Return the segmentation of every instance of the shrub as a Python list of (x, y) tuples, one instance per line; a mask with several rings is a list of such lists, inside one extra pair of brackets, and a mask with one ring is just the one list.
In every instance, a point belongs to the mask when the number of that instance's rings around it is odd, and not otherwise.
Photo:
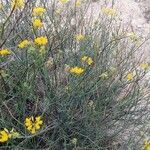
[(85, 1), (73, 1), (63, 0), (50, 2), (48, 1), (29, 1), (17, 0), (10, 3), (3, 2), (0, 12), (1, 16), (0, 31), (0, 52), (1, 70), (0, 79), (1, 89), (0, 94), (1, 99), (0, 103), (1, 117), (0, 123), (2, 128), (0, 135), (1, 148), (20, 149), (103, 149), (119, 149), (119, 143), (122, 150), (124, 149), (142, 146), (134, 144), (137, 142), (132, 133), (128, 134), (128, 140), (118, 141), (118, 137), (123, 136), (124, 131), (128, 130), (133, 127), (131, 132), (142, 124), (140, 120), (146, 121), (148, 114), (146, 110), (149, 95), (148, 92), (148, 85), (145, 84), (145, 75), (148, 71), (150, 63), (146, 62), (139, 63), (136, 59), (136, 54), (144, 43), (144, 40), (139, 37), (134, 33), (125, 32), (125, 28), (121, 27), (117, 12), (115, 9), (104, 7), (97, 18), (93, 18), (88, 12), (91, 2)]

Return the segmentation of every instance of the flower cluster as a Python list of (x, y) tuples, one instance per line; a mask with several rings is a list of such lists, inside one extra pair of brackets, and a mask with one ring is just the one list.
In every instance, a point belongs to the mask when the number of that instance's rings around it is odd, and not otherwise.
[(0, 130), (0, 143), (4, 143), (4, 142), (8, 141), (9, 137), (9, 134), (4, 130)]
[(116, 16), (117, 14), (116, 10), (112, 8), (109, 8), (103, 7), (102, 10), (103, 13), (109, 16)]
[(13, 127), (11, 131), (7, 130), (9, 129), (4, 128), (3, 130), (0, 130), (0, 143), (2, 143), (6, 142), (10, 139), (14, 139), (19, 137), (20, 135)]
[(48, 41), (47, 37), (41, 36), (42, 37), (38, 37), (34, 39), (34, 43), (37, 45), (42, 46), (47, 44), (48, 42)]
[(70, 69), (70, 73), (73, 73), (78, 75), (82, 74), (85, 70), (83, 68), (79, 67), (75, 66), (77, 67), (71, 67)]
[[(34, 39), (34, 43), (39, 46), (45, 46), (48, 42), (48, 39), (46, 37), (42, 36), (40, 37), (38, 37)], [(22, 49), (25, 48), (30, 45), (31, 42), (28, 40), (24, 40), (22, 41), (18, 44), (18, 48)], [(10, 51), (6, 50), (1, 50), (0, 53), (0, 55), (3, 55), (10, 54)], [(42, 50), (42, 47), (41, 48), (40, 50)]]
[(148, 69), (150, 66), (150, 64), (148, 63), (141, 63), (140, 66), (142, 69)]
[(136, 42), (134, 41), (138, 41), (138, 35), (137, 37), (136, 33), (132, 32), (128, 33), (127, 32), (127, 37), (129, 37), (131, 41)]
[(81, 1), (79, 0), (77, 0), (75, 4), (76, 7), (80, 7), (81, 5)]
[(25, 3), (24, 0), (12, 0), (12, 4), (11, 2), (12, 8), (16, 8), (14, 9), (18, 8), (22, 8), (23, 7)]
[(85, 38), (85, 36), (81, 34), (79, 34), (75, 36), (76, 41), (79, 42), (84, 40)]
[(82, 62), (86, 62), (88, 65), (92, 65), (93, 63), (93, 62), (92, 58), (87, 56), (84, 56), (81, 58)]
[(58, 0), (63, 4), (64, 4), (70, 1), (68, 0)]
[(11, 54), (11, 51), (8, 49), (1, 49), (0, 51), (0, 55), (3, 56)]
[[(35, 117), (30, 117), (25, 119), (25, 126), (30, 133), (31, 131), (31, 134), (35, 134), (41, 127), (43, 123), (43, 122), (40, 116), (36, 116), (38, 117), (33, 118)], [(13, 139), (21, 137), (20, 133), (18, 132), (13, 128), (9, 131), (9, 130), (5, 128), (2, 130), (0, 130), (0, 143), (4, 143), (8, 141), (9, 139)]]
[(131, 73), (128, 73), (126, 79), (127, 77), (128, 82), (129, 81), (133, 80), (135, 75), (134, 76), (133, 72), (129, 72)]
[(27, 47), (30, 43), (29, 41), (25, 39), (26, 40), (21, 41), (18, 45), (19, 46), (17, 47), (22, 49)]
[(32, 16), (39, 16), (44, 15), (42, 14), (46, 12), (46, 10), (42, 7), (35, 7), (33, 10), (32, 14), (34, 15)]
[(143, 150), (150, 150), (150, 141), (145, 141), (147, 142), (144, 142), (142, 149)]
[(32, 21), (33, 27), (36, 28), (41, 28), (43, 25), (42, 21), (40, 20), (42, 19), (36, 19)]
[(35, 117), (35, 119), (32, 115), (32, 117), (26, 118), (25, 121), (25, 125), (28, 131), (32, 133), (33, 134), (34, 134), (40, 129), (42, 124), (43, 124), (43, 122), (40, 116)]

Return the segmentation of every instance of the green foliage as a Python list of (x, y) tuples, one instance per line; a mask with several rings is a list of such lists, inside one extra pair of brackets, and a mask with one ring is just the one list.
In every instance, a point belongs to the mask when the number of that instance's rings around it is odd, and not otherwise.
[[(149, 95), (147, 90), (149, 87), (145, 86), (141, 88), (144, 83), (144, 76), (149, 71), (139, 68), (139, 63), (135, 58), (135, 52), (140, 49), (144, 41), (143, 39), (135, 41), (124, 32), (124, 29), (117, 25), (120, 23), (117, 17), (108, 16), (100, 13), (98, 19), (88, 15), (87, 11), (91, 2), (85, 1), (80, 7), (76, 7), (70, 3), (62, 4), (58, 7), (58, 2), (55, 1), (51, 2), (41, 0), (37, 6), (42, 6), (47, 10), (43, 16), (37, 16), (44, 22), (44, 26), (40, 29), (35, 29), (32, 25), (32, 10), (35, 6), (35, 2), (27, 1), (23, 9), (13, 9), (6, 3), (0, 13), (3, 20), (0, 25), (0, 49), (8, 48), (13, 52), (8, 56), (0, 56), (1, 65), (0, 84), (0, 127), (9, 129), (14, 128), (19, 132), (21, 136), (15, 139), (11, 139), (1, 145), (1, 149), (53, 149), (58, 150), (62, 149), (67, 150), (75, 149), (82, 150), (91, 150), (119, 149), (119, 145), (123, 142), (116, 139), (132, 126), (136, 127), (141, 124), (140, 120), (144, 114), (145, 118), (148, 114), (143, 110), (147, 104)], [(43, 120), (43, 127), (35, 134), (31, 135), (26, 129), (24, 123), (25, 118), (31, 116), (38, 116), (39, 114)], [(38, 46), (34, 43), (34, 39), (39, 36), (46, 36), (48, 40), (48, 44), (44, 46)], [(84, 73), (79, 75), (70, 73), (70, 67), (78, 66), (84, 68)], [(22, 49), (17, 48), (18, 43), (26, 38), (31, 42), (30, 45)], [(126, 140), (121, 148), (127, 149), (130, 144), (132, 149), (137, 146), (133, 140)], [(88, 56), (92, 58), (93, 62), (90, 66), (81, 60), (83, 56)], [(75, 36), (81, 34), (85, 36), (84, 40), (80, 41), (76, 41)], [(127, 79), (128, 73), (136, 73), (131, 81)], [(142, 109), (139, 104), (143, 100)], [(58, 13), (58, 9), (62, 10)], [(132, 134), (128, 136), (134, 137)]]

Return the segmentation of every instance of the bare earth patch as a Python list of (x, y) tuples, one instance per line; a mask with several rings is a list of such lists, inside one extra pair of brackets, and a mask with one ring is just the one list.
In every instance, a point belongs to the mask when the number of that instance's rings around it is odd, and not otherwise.
[[(114, 1), (114, 5), (113, 7), (118, 10), (119, 17), (122, 21), (122, 24), (125, 26), (129, 26), (129, 32), (134, 32), (141, 37), (145, 38), (146, 37), (150, 37), (150, 25), (149, 21), (150, 17), (150, 1), (148, 0), (144, 0), (140, 2), (136, 2), (133, 0), (116, 0)], [(110, 1), (110, 3), (105, 4), (104, 1), (93, 2), (91, 5), (88, 13), (94, 15), (92, 16), (96, 18), (98, 17), (98, 13), (104, 5), (110, 7), (112, 6), (112, 1)], [(139, 52), (139, 56), (143, 55), (143, 59), (145, 59), (149, 60), (150, 52), (149, 48), (150, 42), (150, 40), (147, 40), (147, 41), (142, 48), (142, 51)]]

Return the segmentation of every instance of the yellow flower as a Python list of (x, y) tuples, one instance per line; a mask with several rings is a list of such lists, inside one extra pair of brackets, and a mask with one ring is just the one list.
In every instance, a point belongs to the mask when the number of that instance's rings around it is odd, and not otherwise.
[(14, 139), (19, 137), (20, 135), (13, 127), (11, 131), (8, 131), (8, 129), (4, 128), (4, 131), (8, 134), (9, 138), (13, 138)]
[(33, 15), (34, 16), (40, 16), (44, 13), (46, 12), (46, 8), (45, 10), (43, 7), (37, 7), (33, 8), (33, 13), (32, 11)]
[(134, 79), (134, 74), (130, 72), (131, 73), (128, 73), (126, 78), (127, 78), (128, 81), (130, 81)]
[(75, 36), (76, 41), (78, 41), (79, 42), (84, 40), (85, 38), (85, 36), (81, 34), (79, 34)]
[(40, 46), (45, 45), (48, 43), (48, 39), (46, 37), (42, 36), (40, 37), (38, 37), (34, 39), (34, 42), (35, 44)]
[(80, 7), (81, 5), (81, 1), (79, 0), (77, 0), (75, 4), (77, 6), (75, 7)]
[(108, 78), (108, 72), (103, 72), (105, 73), (102, 73), (99, 77), (104, 80)]
[(11, 54), (11, 51), (7, 49), (1, 49), (0, 51), (0, 55), (3, 56)]
[(9, 140), (9, 133), (8, 133), (4, 130), (0, 130), (0, 143), (3, 143)]
[(130, 40), (134, 41), (134, 42), (138, 40), (138, 36), (133, 32), (129, 32), (131, 33), (127, 33), (127, 35), (130, 39)]
[(82, 74), (85, 70), (82, 68), (75, 66), (77, 67), (71, 67), (70, 69), (70, 73), (73, 73), (78, 75)]
[(87, 60), (88, 65), (94, 64), (93, 63), (93, 61), (91, 57), (90, 56)]
[(103, 7), (102, 10), (103, 13), (109, 16), (116, 16), (117, 14), (116, 10), (112, 8), (109, 8)]
[(24, 0), (12, 0), (12, 4), (11, 2), (12, 8), (16, 8), (14, 9), (18, 8), (22, 8), (23, 7), (25, 3)]
[(84, 56), (80, 59), (85, 62), (88, 58), (88, 56)]
[(148, 63), (141, 63), (140, 66), (142, 69), (148, 69), (150, 66), (150, 64)]
[(77, 143), (77, 138), (73, 138), (71, 141), (72, 144), (76, 145)]
[(144, 142), (142, 150), (150, 150), (150, 141), (145, 141), (147, 142)]
[(34, 134), (42, 127), (40, 126), (44, 123), (43, 122), (41, 118), (41, 116), (38, 116), (34, 118), (33, 115), (32, 117), (26, 118), (25, 121), (25, 125), (28, 131), (32, 133), (30, 134)]
[(68, 0), (58, 0), (63, 4), (64, 4), (70, 1)]
[(22, 49), (27, 47), (30, 43), (28, 40), (24, 40), (22, 41), (18, 44), (18, 48), (21, 48)]
[(41, 28), (43, 25), (42, 21), (40, 19), (36, 19), (32, 21), (33, 27), (36, 28)]
[(84, 62), (85, 62), (89, 65), (93, 64), (93, 62), (92, 58), (87, 56), (84, 56), (80, 59)]

